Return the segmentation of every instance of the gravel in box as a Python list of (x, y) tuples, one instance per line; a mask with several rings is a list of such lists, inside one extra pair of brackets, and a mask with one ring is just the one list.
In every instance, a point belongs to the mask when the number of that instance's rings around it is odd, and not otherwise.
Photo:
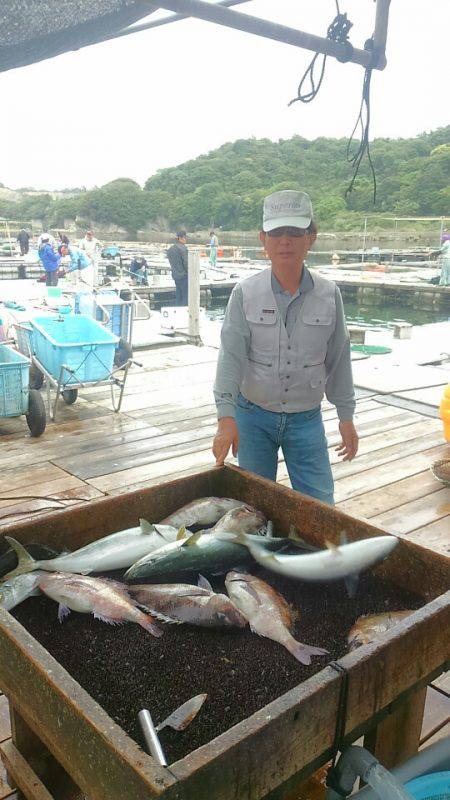
[[(301, 665), (281, 645), (253, 634), (248, 627), (244, 630), (195, 628), (184, 625), (164, 625), (164, 635), (157, 640), (136, 624), (110, 626), (87, 615), (72, 612), (62, 624), (57, 621), (57, 604), (44, 596), (30, 598), (11, 612), (24, 626), (133, 739), (143, 746), (137, 715), (142, 708), (149, 708), (156, 724), (193, 695), (206, 692), (208, 697), (197, 717), (184, 732), (162, 731), (160, 737), (168, 762), (172, 763), (244, 719), (323, 668), (331, 660), (342, 656), (348, 651), (346, 635), (359, 615), (421, 607), (423, 599), (367, 575), (361, 579), (356, 599), (348, 599), (343, 582), (328, 584), (309, 584), (292, 582), (257, 569), (253, 571), (279, 591), (298, 613), (293, 632), (301, 642), (329, 649), (329, 656), (314, 657), (310, 666)], [(213, 588), (223, 590), (223, 583), (217, 580)]]

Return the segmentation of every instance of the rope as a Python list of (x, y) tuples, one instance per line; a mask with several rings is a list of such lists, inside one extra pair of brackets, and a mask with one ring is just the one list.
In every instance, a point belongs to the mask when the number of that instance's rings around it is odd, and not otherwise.
[[(372, 67), (367, 67), (364, 74), (361, 104), (356, 122), (347, 145), (347, 160), (354, 168), (353, 176), (345, 193), (346, 199), (353, 190), (362, 160), (366, 154), (371, 171), (373, 186), (373, 203), (375, 206), (377, 186), (375, 171), (371, 157), (369, 141), (370, 115), (370, 89), (372, 73)], [(355, 132), (360, 125), (360, 139), (359, 144), (354, 154), (350, 156), (350, 151)], [(373, 39), (368, 39), (365, 44), (365, 49), (369, 50), (373, 50)]]
[(328, 665), (342, 676), (338, 705), (335, 732), (332, 748), (332, 763), (328, 771), (326, 781), (326, 785), (342, 797), (347, 797), (347, 794), (343, 794), (338, 782), (335, 766), (338, 752), (341, 748), (342, 742), (344, 738), (347, 718), (348, 684), (348, 678), (349, 674), (346, 668), (336, 661), (333, 661)]
[[(301, 80), (298, 87), (297, 96), (287, 104), (289, 106), (298, 101), (305, 103), (311, 102), (317, 95), (321, 87), (324, 76), (327, 58), (324, 54), (316, 53), (312, 59)], [(337, 13), (335, 17), (328, 27), (326, 38), (333, 41), (347, 45), (347, 56), (338, 60), (346, 61), (350, 59), (353, 51), (353, 48), (348, 39), (348, 35), (353, 23), (347, 18), (347, 14), (341, 14), (340, 11), (338, 0), (335, 0)], [(319, 78), (316, 85), (315, 73), (316, 63), (320, 56), (322, 57)], [(309, 79), (311, 88), (307, 91), (303, 92), (303, 84)]]

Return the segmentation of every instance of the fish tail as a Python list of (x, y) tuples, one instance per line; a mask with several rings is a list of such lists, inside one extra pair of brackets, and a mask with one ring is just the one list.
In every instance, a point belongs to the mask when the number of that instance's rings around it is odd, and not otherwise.
[(290, 637), (284, 644), (291, 654), (301, 663), (307, 665), (311, 664), (311, 657), (325, 655), (329, 652), (324, 649), (307, 645), (294, 639), (293, 637)]
[(146, 630), (154, 636), (158, 637), (162, 636), (163, 632), (159, 626), (155, 624), (155, 621), (153, 617), (149, 615), (142, 614), (139, 619), (139, 624)]
[(18, 558), (18, 563), (17, 567), (4, 577), (4, 580), (10, 579), (19, 575), (34, 571), (36, 569), (40, 566), (40, 562), (34, 560), (25, 548), (18, 541), (11, 537), (5, 536), (6, 540), (16, 553)]

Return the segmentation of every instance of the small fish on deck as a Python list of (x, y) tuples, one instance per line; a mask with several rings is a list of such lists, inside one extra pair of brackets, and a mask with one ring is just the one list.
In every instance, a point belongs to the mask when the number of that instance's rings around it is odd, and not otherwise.
[(154, 636), (158, 637), (162, 635), (162, 631), (155, 623), (154, 619), (137, 608), (136, 602), (128, 595), (126, 587), (119, 583), (104, 579), (67, 573), (42, 573), (38, 582), (39, 589), (52, 599), (59, 603), (58, 618), (61, 622), (72, 610), (81, 613), (92, 613), (95, 618), (110, 624), (120, 624), (127, 621), (136, 623)]
[(290, 633), (293, 621), (290, 609), (286, 601), (268, 584), (262, 580), (246, 573), (232, 571), (226, 577), (225, 584), (230, 597), (248, 620), (252, 631), (281, 644), (302, 664), (310, 665), (312, 656), (322, 656), (327, 654), (326, 650), (299, 642)]
[(414, 610), (404, 610), (406, 611), (388, 612), (376, 615), (369, 615), (359, 617), (349, 632), (347, 639), (350, 651), (360, 646), (374, 642), (383, 634), (412, 614)]

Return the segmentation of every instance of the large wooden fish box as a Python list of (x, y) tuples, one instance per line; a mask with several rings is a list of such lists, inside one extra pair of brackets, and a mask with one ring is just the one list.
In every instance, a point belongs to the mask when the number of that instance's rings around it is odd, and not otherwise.
[[(402, 539), (395, 551), (377, 571), (380, 578), (424, 596), (426, 604), (384, 636), (382, 643), (363, 646), (339, 659), (340, 669), (329, 665), (264, 708), (167, 768), (160, 767), (121, 729), (91, 697), (10, 614), (0, 609), (0, 687), (11, 702), (12, 742), (7, 744), (3, 756), (10, 774), (27, 783), (28, 797), (62, 796), (33, 793), (34, 774), (27, 765), (43, 777), (65, 771), (89, 800), (258, 800), (270, 794), (275, 798), (293, 797), (292, 788), (330, 758), (340, 720), (346, 744), (365, 734), (366, 745), (388, 766), (411, 755), (417, 747), (422, 718), (425, 684), (449, 667), (450, 597), (450, 559)], [(54, 512), (34, 520), (18, 523), (2, 530), (24, 543), (38, 540), (54, 547), (73, 549), (117, 530), (135, 525), (139, 516), (156, 522), (192, 499), (210, 495), (234, 497), (259, 507), (279, 530), (287, 533), (291, 522), (315, 545), (323, 545), (326, 538), (337, 542), (344, 528), (350, 541), (380, 535), (386, 532), (278, 485), (232, 467), (222, 467), (143, 490), (97, 500), (70, 510)]]

